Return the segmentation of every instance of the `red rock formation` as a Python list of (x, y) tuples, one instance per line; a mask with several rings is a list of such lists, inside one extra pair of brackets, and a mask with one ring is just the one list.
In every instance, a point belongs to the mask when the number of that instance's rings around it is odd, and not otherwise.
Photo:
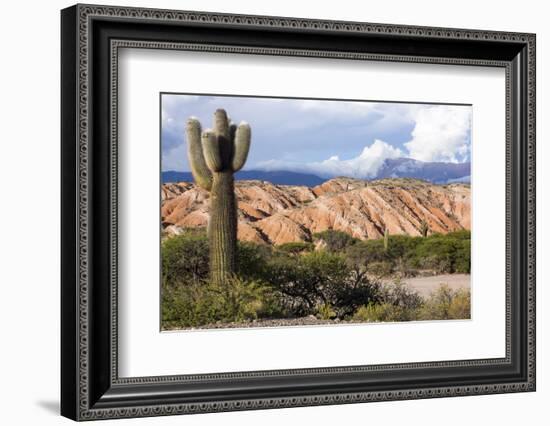
[[(310, 241), (314, 233), (330, 229), (342, 231), (361, 239), (372, 239), (381, 238), (386, 227), (391, 235), (405, 234), (419, 237), (422, 221), (427, 221), (430, 232), (445, 233), (462, 229), (470, 229), (470, 186), (465, 184), (435, 185), (423, 181), (408, 179), (387, 179), (370, 182), (346, 178), (336, 178), (315, 187), (273, 185), (269, 182), (255, 181), (237, 181), (236, 187), (239, 209), (239, 239), (243, 240), (277, 245), (295, 241)], [(190, 182), (163, 184), (161, 213), (163, 225), (182, 228), (206, 226), (208, 219), (208, 194)]]

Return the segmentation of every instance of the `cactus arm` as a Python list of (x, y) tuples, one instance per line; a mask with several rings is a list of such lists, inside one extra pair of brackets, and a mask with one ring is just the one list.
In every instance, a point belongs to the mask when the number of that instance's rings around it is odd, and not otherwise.
[(202, 188), (210, 192), (212, 185), (212, 174), (206, 165), (201, 142), (201, 126), (199, 121), (195, 118), (190, 118), (187, 122), (186, 128), (187, 144), (188, 157), (192, 174), (197, 184)]
[(250, 146), (251, 138), (251, 131), (250, 126), (247, 122), (242, 122), (237, 128), (235, 133), (234, 142), (234, 153), (232, 163), (232, 170), (235, 172), (239, 171), (244, 165), (246, 161), (248, 154)]
[(229, 140), (229, 122), (226, 111), (222, 109), (217, 109), (214, 114), (214, 130), (217, 136), (222, 136)]
[(231, 122), (230, 121), (229, 128), (229, 139), (230, 141), (234, 141), (237, 128), (237, 126), (235, 123)]
[(220, 153), (219, 140), (213, 131), (209, 130), (205, 130), (202, 135), (202, 147), (205, 160), (207, 167), (213, 172), (218, 172), (222, 170), (223, 166), (222, 159)]

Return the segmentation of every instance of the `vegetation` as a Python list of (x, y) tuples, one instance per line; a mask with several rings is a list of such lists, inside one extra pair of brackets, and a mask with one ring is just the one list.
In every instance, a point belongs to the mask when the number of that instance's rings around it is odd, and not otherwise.
[(361, 241), (339, 231), (327, 231), (313, 235), (318, 247), (311, 243), (290, 243), (276, 247), (248, 242), (237, 242), (234, 272), (226, 275), (223, 282), (211, 278), (209, 263), (211, 254), (206, 229), (190, 229), (162, 241), (162, 328), (167, 329), (242, 322), (265, 319), (313, 317), (324, 320), (353, 321), (398, 321), (470, 318), (470, 292), (465, 290), (454, 291), (442, 284), (429, 298), (423, 298), (400, 280), (420, 274), (470, 273), (470, 233), (466, 230), (445, 235), (433, 234), (422, 237), (388, 235), (378, 240)]

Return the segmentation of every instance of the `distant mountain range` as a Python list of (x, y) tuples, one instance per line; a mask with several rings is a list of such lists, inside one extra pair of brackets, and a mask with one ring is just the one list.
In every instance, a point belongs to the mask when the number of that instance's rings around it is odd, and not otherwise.
[[(242, 170), (236, 173), (236, 180), (254, 180), (267, 181), (277, 185), (295, 185), (312, 187), (321, 184), (327, 180), (311, 174), (302, 173), (287, 171), (270, 171), (248, 170)], [(162, 173), (162, 183), (189, 182), (193, 182), (193, 178), (191, 172), (185, 172), (167, 171)]]
[(396, 159), (387, 159), (379, 170), (375, 178), (377, 179), (386, 178), (412, 178), (425, 180), (433, 183), (440, 184), (456, 182), (466, 183), (470, 183), (471, 163), (464, 163), (428, 162), (424, 162), (408, 158), (398, 158)]
[[(471, 163), (424, 162), (408, 158), (398, 158), (396, 159), (387, 159), (372, 179), (395, 178), (408, 178), (421, 179), (435, 184), (456, 183), (470, 183)], [(236, 174), (236, 180), (254, 180), (267, 181), (277, 185), (293, 185), (313, 187), (321, 184), (337, 176), (320, 177), (313, 174), (280, 170), (276, 171), (244, 170)], [(192, 172), (164, 171), (162, 175), (162, 183), (193, 182)]]

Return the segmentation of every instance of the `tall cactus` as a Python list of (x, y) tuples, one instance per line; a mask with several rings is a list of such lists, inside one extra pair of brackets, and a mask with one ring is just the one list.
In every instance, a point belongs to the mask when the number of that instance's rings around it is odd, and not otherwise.
[(243, 121), (237, 126), (230, 121), (225, 110), (217, 109), (214, 114), (213, 128), (202, 131), (200, 122), (194, 116), (188, 119), (186, 129), (189, 162), (194, 179), (197, 185), (210, 192), (210, 219), (208, 223), (208, 233), (210, 252), (210, 270), (211, 280), (217, 284), (222, 284), (235, 273), (237, 244), (237, 204), (234, 189), (234, 173), (241, 169), (246, 161), (250, 146), (251, 136), (250, 126)]
[(384, 233), (384, 238), (383, 242), (384, 246), (384, 251), (386, 251), (388, 250), (389, 242), (389, 232), (388, 228), (385, 228)]

